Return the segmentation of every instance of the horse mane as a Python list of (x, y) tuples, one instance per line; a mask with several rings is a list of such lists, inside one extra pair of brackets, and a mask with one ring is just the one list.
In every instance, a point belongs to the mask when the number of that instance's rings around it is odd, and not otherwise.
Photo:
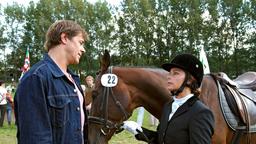
[(120, 66), (118, 65), (113, 67), (124, 68), (129, 68), (136, 69), (136, 68), (140, 69), (144, 69), (146, 71), (150, 71), (158, 73), (162, 73), (163, 74), (167, 72), (166, 70), (162, 69), (163, 68), (148, 66), (150, 67), (140, 66)]
[(110, 55), (108, 51), (109, 50), (105, 50), (103, 56), (100, 61), (101, 71), (101, 72), (105, 72), (108, 68), (110, 65), (111, 60)]

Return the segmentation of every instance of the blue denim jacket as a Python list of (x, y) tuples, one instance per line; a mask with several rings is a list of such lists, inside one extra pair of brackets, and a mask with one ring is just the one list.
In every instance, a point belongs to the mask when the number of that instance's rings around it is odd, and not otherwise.
[[(17, 89), (14, 100), (15, 102), (15, 112), (17, 127), (17, 139), (19, 144), (78, 144), (87, 143), (88, 129), (87, 115), (85, 112), (85, 122), (83, 135), (81, 131), (81, 122), (80, 105), (78, 96), (74, 85), (68, 79), (60, 69), (49, 56), (48, 54), (44, 54), (44, 59), (34, 65), (22, 78)], [(79, 77), (68, 71), (72, 76), (81, 93), (83, 94), (80, 84)]]

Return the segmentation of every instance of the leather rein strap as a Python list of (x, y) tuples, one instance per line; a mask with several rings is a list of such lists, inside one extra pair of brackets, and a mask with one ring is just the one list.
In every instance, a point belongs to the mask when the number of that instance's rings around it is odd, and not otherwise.
[[(113, 92), (113, 91), (112, 87), (104, 87), (103, 91), (102, 102), (100, 106), (100, 111), (104, 112), (102, 113), (101, 113), (100, 117), (94, 116), (88, 116), (89, 122), (90, 123), (96, 124), (98, 125), (102, 125), (101, 132), (103, 135), (107, 135), (111, 129), (116, 129), (116, 131), (119, 131), (121, 126), (122, 125), (124, 120), (128, 119), (131, 114), (127, 112), (123, 106), (120, 102), (116, 97)], [(123, 114), (125, 116), (123, 117), (121, 122), (114, 122), (110, 120), (108, 120), (108, 105), (110, 95), (116, 105)], [(107, 72), (111, 74), (112, 74), (112, 70), (113, 68), (114, 67), (110, 66)]]

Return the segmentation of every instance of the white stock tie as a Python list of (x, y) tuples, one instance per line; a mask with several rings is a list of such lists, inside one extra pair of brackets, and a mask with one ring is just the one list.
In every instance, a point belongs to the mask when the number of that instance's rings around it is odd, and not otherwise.
[(174, 101), (172, 104), (172, 111), (169, 116), (169, 120), (170, 120), (179, 107), (180, 105), (176, 102)]

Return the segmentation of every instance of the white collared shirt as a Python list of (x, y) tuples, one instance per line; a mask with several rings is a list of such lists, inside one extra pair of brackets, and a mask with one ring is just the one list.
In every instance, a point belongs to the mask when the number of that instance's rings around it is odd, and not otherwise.
[(184, 104), (187, 100), (193, 96), (194, 96), (194, 94), (190, 94), (182, 98), (176, 98), (176, 96), (172, 98), (174, 99), (174, 100), (172, 104), (172, 111), (169, 116), (169, 120), (171, 120), (172, 117), (179, 107)]

